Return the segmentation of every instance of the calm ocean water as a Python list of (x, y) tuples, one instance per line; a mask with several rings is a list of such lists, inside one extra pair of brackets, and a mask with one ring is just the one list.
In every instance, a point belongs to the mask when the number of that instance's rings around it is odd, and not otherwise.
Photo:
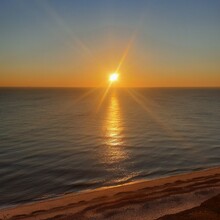
[(0, 206), (4, 206), (47, 198), (73, 192), (105, 186), (110, 186), (143, 179), (151, 179), (220, 165), (220, 89), (112, 89), (103, 99), (104, 90), (100, 89), (95, 90), (85, 89), (0, 89), (0, 202)]

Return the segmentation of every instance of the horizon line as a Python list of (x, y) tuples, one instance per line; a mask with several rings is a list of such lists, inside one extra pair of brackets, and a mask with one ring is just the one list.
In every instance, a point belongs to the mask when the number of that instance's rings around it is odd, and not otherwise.
[[(83, 89), (90, 88), (106, 88), (106, 86), (100, 86), (98, 87), (94, 86), (88, 87), (90, 86), (0, 86), (0, 89), (20, 89), (78, 89), (85, 88)], [(113, 88), (123, 89), (128, 88), (139, 89), (137, 88), (144, 89), (157, 89), (162, 88), (167, 89), (171, 88), (169, 89), (185, 89), (195, 88), (212, 89), (220, 89), (220, 86), (175, 86), (138, 86), (126, 86), (122, 87), (124, 86), (119, 87), (117, 86)]]

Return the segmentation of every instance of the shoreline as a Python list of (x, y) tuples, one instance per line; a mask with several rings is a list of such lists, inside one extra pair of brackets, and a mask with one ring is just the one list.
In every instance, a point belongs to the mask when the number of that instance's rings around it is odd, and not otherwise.
[(147, 215), (148, 219), (156, 219), (168, 214), (172, 214), (199, 206), (203, 202), (211, 198), (220, 194), (220, 167), (215, 167), (198, 171), (150, 180), (138, 181), (116, 186), (99, 188), (91, 190), (87, 190), (80, 192), (67, 194), (59, 197), (55, 197), (45, 200), (36, 201), (29, 203), (0, 209), (0, 219), (35, 219), (68, 219), (70, 215), (74, 219), (88, 219), (91, 217), (96, 217), (96, 219), (133, 219), (131, 218), (141, 219)]
[(113, 188), (122, 187), (124, 186), (142, 183), (146, 183), (146, 182), (159, 180), (173, 177), (177, 177), (185, 174), (189, 174), (197, 172), (209, 170), (216, 169), (220, 168), (220, 166), (215, 166), (213, 167), (208, 167), (196, 169), (192, 171), (186, 171), (178, 173), (171, 173), (167, 175), (163, 175), (158, 177), (148, 178), (150, 179), (144, 178), (138, 179), (133, 181), (121, 183), (122, 184), (116, 184), (104, 186), (97, 187), (85, 189), (77, 191), (70, 192), (58, 194), (49, 194), (46, 196), (39, 197), (35, 199), (26, 201), (24, 202), (19, 202), (14, 204), (4, 205), (0, 206), (0, 213), (1, 211), (2, 210), (9, 209), (18, 207), (23, 206), (29, 205), (37, 203), (41, 203), (41, 202), (59, 199), (61, 199), (70, 195), (74, 195), (73, 196), (81, 194), (104, 190)]

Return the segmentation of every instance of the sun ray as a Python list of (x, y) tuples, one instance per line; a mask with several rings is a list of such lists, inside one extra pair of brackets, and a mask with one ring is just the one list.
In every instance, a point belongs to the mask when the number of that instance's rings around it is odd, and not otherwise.
[(182, 146), (185, 148), (191, 149), (192, 148), (192, 144), (191, 144), (185, 140), (182, 136), (172, 129), (171, 127), (167, 125), (167, 121), (166, 124), (159, 116), (155, 114), (155, 111), (153, 111), (148, 107), (146, 106), (145, 101), (146, 103), (146, 99), (145, 96), (143, 101), (143, 97), (138, 93), (133, 90), (129, 89), (126, 90), (128, 93), (139, 106), (146, 111), (151, 118), (152, 119), (159, 125), (161, 129), (162, 129), (170, 136), (174, 138), (176, 139), (174, 140), (179, 140)]
[(87, 97), (96, 91), (98, 88), (93, 88), (89, 90), (85, 93), (79, 97), (75, 100), (74, 99), (74, 104), (76, 104), (81, 101), (85, 98)]
[(125, 60), (128, 55), (129, 52), (131, 48), (136, 37), (136, 32), (134, 32), (129, 40), (127, 45), (124, 51), (123, 52), (122, 56), (117, 67), (115, 72), (119, 72), (121, 67)]
[(74, 42), (90, 59), (101, 69), (105, 68), (104, 67), (94, 55), (91, 50), (86, 44), (86, 43), (82, 41), (72, 29), (68, 26), (64, 20), (51, 6), (48, 2), (44, 1), (40, 1), (38, 2), (43, 8), (51, 17), (57, 24), (60, 27), (67, 33), (70, 38), (71, 39), (67, 42), (71, 45), (69, 46), (73, 46), (72, 43)]
[(113, 82), (110, 82), (103, 95), (97, 107), (96, 112), (96, 114), (99, 110), (101, 106), (105, 99), (105, 98), (109, 91), (111, 87), (112, 83)]
[(124, 51), (123, 52), (121, 58), (117, 67), (115, 71), (116, 72), (120, 72), (120, 69), (127, 57), (137, 37), (139, 32), (139, 30), (143, 22), (144, 18), (144, 12), (140, 17), (138, 24), (137, 23), (136, 27), (131, 35), (130, 39), (129, 39)]

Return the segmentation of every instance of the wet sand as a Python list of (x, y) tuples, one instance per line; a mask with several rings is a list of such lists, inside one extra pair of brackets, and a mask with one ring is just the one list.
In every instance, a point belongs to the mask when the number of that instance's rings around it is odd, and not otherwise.
[(168, 215), (165, 216), (158, 219), (159, 220), (201, 220), (219, 220), (220, 218), (220, 194), (204, 202), (199, 206), (176, 214)]
[(162, 220), (175, 219), (181, 220), (184, 219), (214, 219), (219, 219), (220, 189), (220, 167), (206, 170), (148, 181), (138, 182), (109, 188), (105, 188), (74, 194), (69, 194), (65, 196), (44, 201), (4, 209), (0, 210), (0, 219), (11, 219), (15, 220), (22, 219), (38, 220), (49, 219), (54, 220), (59, 219), (64, 220), (77, 219), (75, 220), (84, 219), (109, 219), (113, 220), (130, 219), (145, 219), (149, 220), (158, 219)]

